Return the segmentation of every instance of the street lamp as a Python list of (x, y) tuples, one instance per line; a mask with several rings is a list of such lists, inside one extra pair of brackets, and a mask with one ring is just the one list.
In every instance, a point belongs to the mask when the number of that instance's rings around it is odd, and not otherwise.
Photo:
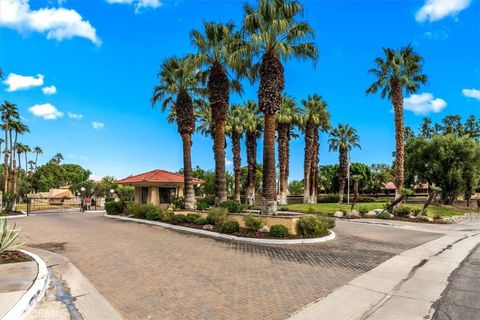
[(81, 193), (81, 212), (84, 212), (84, 197), (85, 197), (84, 193), (86, 189), (84, 189), (86, 188), (82, 186), (80, 189)]

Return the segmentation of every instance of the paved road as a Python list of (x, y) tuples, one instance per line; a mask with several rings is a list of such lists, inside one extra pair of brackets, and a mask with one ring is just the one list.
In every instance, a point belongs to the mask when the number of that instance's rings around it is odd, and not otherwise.
[(449, 279), (449, 284), (443, 293), (441, 298), (435, 305), (436, 311), (433, 316), (433, 320), (450, 320), (454, 319), (469, 320), (476, 320), (480, 319), (480, 245), (478, 245), (466, 259), (462, 263), (457, 270), (452, 273)]
[(180, 233), (153, 226), (109, 219), (95, 213), (55, 214), (16, 219), (17, 225), (22, 226), (22, 238), (29, 241), (30, 245), (62, 254), (68, 257), (116, 308), (128, 319), (283, 319), (305, 305), (324, 296), (333, 290), (388, 259), (394, 255), (441, 236), (436, 233), (428, 233), (351, 223), (339, 221), (336, 229), (337, 239), (326, 243), (285, 247), (256, 245), (227, 242)]

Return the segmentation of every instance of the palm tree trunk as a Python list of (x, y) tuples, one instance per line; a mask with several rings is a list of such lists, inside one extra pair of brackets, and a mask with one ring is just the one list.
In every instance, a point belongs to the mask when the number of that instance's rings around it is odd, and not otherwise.
[(36, 152), (35, 161), (35, 168), (37, 168), (38, 156), (38, 152)]
[(257, 146), (256, 137), (255, 133), (248, 132), (246, 133), (247, 161), (248, 164), (246, 194), (247, 202), (247, 206), (255, 206), (255, 192), (256, 170), (256, 152)]
[(275, 132), (276, 114), (265, 113), (264, 124), (265, 124), (264, 133), (263, 163), (263, 181), (262, 185), (263, 197), (262, 214), (273, 215), (277, 213), (277, 194), (276, 190), (275, 147)]
[(310, 197), (311, 193), (311, 163), (312, 161), (313, 131), (312, 125), (309, 121), (306, 125), (305, 134), (305, 140), (304, 163), (304, 194), (303, 203), (311, 203)]
[(21, 166), (21, 153), (18, 153), (17, 151), (18, 161), (18, 168), (20, 172)]
[(187, 133), (181, 134), (183, 146), (183, 155), (184, 177), (185, 201), (185, 209), (190, 210), (194, 209), (195, 196), (194, 192), (192, 171), (191, 156), (191, 134)]
[(229, 101), (229, 82), (225, 71), (222, 65), (218, 63), (214, 63), (211, 68), (208, 81), (209, 97), (212, 119), (214, 127), (213, 133), (214, 143), (215, 172), (216, 178), (216, 206), (227, 200), (226, 176), (225, 169), (225, 126)]
[(283, 205), (287, 205), (287, 197), (289, 160), (289, 151), (290, 129), (290, 124), (277, 124), (278, 138), (279, 166), (280, 167), (279, 188), (279, 204)]
[(318, 174), (319, 152), (319, 137), (318, 128), (313, 128), (313, 139), (311, 163), (310, 172), (310, 190), (309, 203), (317, 203), (318, 187)]
[(348, 174), (348, 154), (346, 149), (340, 147), (339, 152), (339, 166), (340, 171), (339, 188), (339, 203), (343, 202), (345, 186)]
[(241, 135), (234, 131), (232, 133), (232, 151), (233, 155), (234, 177), (234, 200), (235, 200), (240, 202), (241, 198), (240, 189), (240, 184), (241, 162), (241, 155), (240, 136)]
[(5, 140), (4, 159), (4, 179), (5, 177), (4, 186), (4, 192), (5, 194), (9, 192), (9, 174), (8, 165), (9, 161), (8, 156), (8, 141), (7, 128), (5, 128)]
[(395, 163), (395, 199), (397, 199), (401, 196), (402, 192), (404, 176), (404, 132), (403, 109), (403, 101), (402, 88), (400, 82), (397, 80), (392, 83), (392, 100), (394, 109), (395, 129), (395, 140), (396, 144)]
[(13, 158), (14, 160), (15, 156), (13, 149), (12, 128), (9, 131), (9, 139), (10, 143), (9, 154), (10, 155), (9, 160), (8, 168), (9, 172), (9, 189), (11, 192), (15, 192), (15, 189), (12, 190), (13, 186), (12, 185), (12, 179), (14, 174), (12, 168)]
[(28, 158), (28, 153), (26, 150), (25, 155), (25, 173), (28, 173), (28, 161), (26, 160), (28, 160), (27, 156)]

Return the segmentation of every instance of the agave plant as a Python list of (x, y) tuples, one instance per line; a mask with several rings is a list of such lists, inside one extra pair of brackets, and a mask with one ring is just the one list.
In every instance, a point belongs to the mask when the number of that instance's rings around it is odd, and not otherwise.
[(16, 223), (12, 229), (8, 229), (6, 219), (0, 219), (0, 254), (7, 251), (11, 251), (20, 249), (25, 246), (26, 243), (16, 244), (18, 245), (13, 245), (13, 243), (20, 233), (20, 229), (16, 229)]

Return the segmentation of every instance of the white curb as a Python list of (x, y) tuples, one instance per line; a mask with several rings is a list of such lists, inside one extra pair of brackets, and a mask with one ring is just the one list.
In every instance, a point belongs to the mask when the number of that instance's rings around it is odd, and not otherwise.
[(32, 285), (26, 292), (8, 312), (2, 318), (2, 320), (16, 320), (23, 319), (36, 305), (43, 297), (48, 286), (49, 281), (49, 277), (47, 267), (44, 261), (38, 256), (30, 252), (23, 250), (18, 250), (28, 255), (34, 259), (38, 266), (38, 271), (37, 276), (35, 280)]
[(330, 235), (318, 238), (298, 239), (264, 239), (240, 237), (231, 235), (228, 235), (216, 232), (193, 228), (169, 224), (160, 222), (121, 216), (111, 215), (105, 214), (105, 217), (110, 218), (147, 224), (160, 226), (166, 228), (180, 231), (214, 238), (218, 239), (235, 241), (252, 243), (267, 244), (304, 244), (319, 243), (324, 242), (335, 239), (336, 236), (334, 232), (330, 230)]

